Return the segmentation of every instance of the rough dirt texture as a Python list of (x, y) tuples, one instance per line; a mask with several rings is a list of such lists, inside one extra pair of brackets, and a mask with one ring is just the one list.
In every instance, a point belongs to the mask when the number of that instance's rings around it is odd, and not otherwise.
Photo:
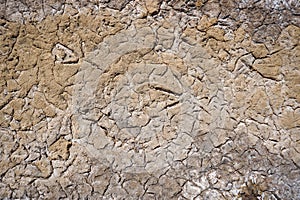
[(68, 0), (62, 1), (0, 0), (0, 199), (200, 199), (240, 199), (244, 200), (261, 199), (300, 199), (300, 18), (300, 4), (298, 0), (216, 0), (178, 1), (146, 0), (142, 1), (122, 0), (94, 0), (84, 1)]

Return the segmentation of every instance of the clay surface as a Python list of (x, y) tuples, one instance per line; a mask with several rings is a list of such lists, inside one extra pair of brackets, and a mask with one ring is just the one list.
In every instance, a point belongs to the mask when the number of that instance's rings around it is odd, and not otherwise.
[(156, 0), (99, 0), (33, 1), (0, 1), (0, 199), (205, 199), (238, 199), (242, 200), (257, 199), (300, 199), (300, 17), (300, 4), (298, 0), (193, 0), (189, 1), (177, 0), (172, 1)]

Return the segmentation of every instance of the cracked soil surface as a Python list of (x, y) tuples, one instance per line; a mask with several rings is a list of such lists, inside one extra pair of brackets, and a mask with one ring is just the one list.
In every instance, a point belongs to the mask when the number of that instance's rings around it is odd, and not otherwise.
[(141, 0), (49, 0), (0, 0), (0, 199), (195, 199), (283, 200), (300, 199), (300, 6), (299, 0)]

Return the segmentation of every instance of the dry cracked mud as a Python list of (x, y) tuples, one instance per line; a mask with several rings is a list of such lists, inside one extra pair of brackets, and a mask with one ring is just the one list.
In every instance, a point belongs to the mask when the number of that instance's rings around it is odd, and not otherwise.
[(0, 199), (194, 199), (281, 200), (300, 199), (300, 18), (300, 2), (296, 0), (144, 0), (63, 0), (40, 1), (26, 0), (0, 0)]

